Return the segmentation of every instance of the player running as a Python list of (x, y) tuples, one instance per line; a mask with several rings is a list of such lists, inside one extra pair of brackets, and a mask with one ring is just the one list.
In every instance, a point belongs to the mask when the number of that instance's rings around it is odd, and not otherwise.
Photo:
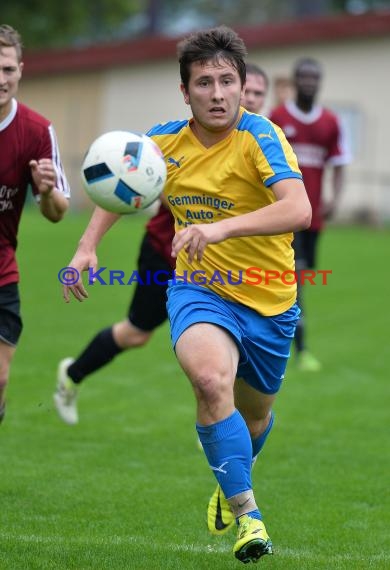
[(18, 102), (16, 97), (23, 70), (21, 38), (16, 30), (7, 25), (0, 25), (0, 231), (0, 424), (5, 414), (5, 393), (9, 378), (11, 364), (22, 329), (19, 292), (18, 288), (19, 276), (16, 258), (17, 238), (20, 219), (30, 184), (43, 216), (51, 222), (59, 222), (68, 208), (69, 188), (61, 163), (59, 150), (54, 129), (49, 121), (28, 107)]

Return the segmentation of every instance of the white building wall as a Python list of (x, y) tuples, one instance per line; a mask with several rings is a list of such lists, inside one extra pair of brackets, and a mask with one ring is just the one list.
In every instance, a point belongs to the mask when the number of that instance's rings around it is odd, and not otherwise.
[[(390, 146), (389, 142), (390, 122), (390, 37), (366, 40), (330, 43), (308, 46), (297, 46), (293, 48), (251, 53), (251, 59), (264, 67), (272, 78), (280, 76), (288, 77), (295, 61), (300, 57), (309, 56), (318, 59), (324, 66), (324, 78), (319, 101), (337, 111), (344, 120), (350, 139), (353, 161), (347, 169), (344, 195), (340, 204), (339, 217), (348, 217), (361, 210), (371, 211), (380, 219), (390, 219)], [(267, 104), (272, 106), (272, 92)]]
[(176, 62), (172, 62), (148, 64), (142, 67), (136, 66), (126, 69), (118, 69), (109, 71), (105, 77), (103, 99), (104, 111), (102, 115), (102, 130), (109, 130), (119, 128), (126, 128), (133, 131), (146, 131), (156, 123), (177, 119), (183, 119), (190, 116), (190, 111), (188, 106), (184, 104), (183, 98), (179, 88), (180, 80)]
[[(320, 98), (321, 102), (340, 112), (349, 130), (354, 160), (347, 169), (345, 189), (339, 212), (339, 218), (349, 217), (362, 210), (372, 211), (379, 220), (390, 219), (390, 146), (388, 141), (390, 130), (390, 37), (307, 45), (252, 51), (248, 59), (261, 65), (269, 75), (271, 82), (278, 77), (289, 77), (294, 63), (299, 57), (310, 56), (319, 59), (324, 67), (324, 79)], [(180, 80), (177, 60), (168, 60), (105, 70), (91, 74), (79, 74), (39, 78), (24, 78), (21, 85), (22, 100), (48, 115), (55, 125), (61, 146), (64, 163), (71, 181), (77, 188), (79, 183), (79, 168), (86, 147), (97, 135), (109, 130), (122, 129), (145, 131), (158, 122), (189, 117), (189, 107), (185, 105), (179, 87)], [(272, 88), (267, 103), (268, 109), (273, 103)], [(77, 121), (76, 131), (70, 127)]]

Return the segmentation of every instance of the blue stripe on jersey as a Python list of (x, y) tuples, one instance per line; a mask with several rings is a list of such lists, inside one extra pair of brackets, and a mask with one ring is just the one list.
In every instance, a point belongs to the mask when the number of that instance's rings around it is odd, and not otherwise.
[(152, 127), (146, 134), (148, 136), (160, 135), (171, 134), (176, 134), (180, 132), (184, 127), (188, 125), (188, 120), (183, 120), (179, 121), (170, 121), (166, 123), (158, 124)]
[(292, 170), (286, 158), (282, 143), (280, 137), (276, 131), (272, 122), (265, 117), (250, 113), (244, 112), (237, 126), (237, 131), (247, 131), (253, 136), (273, 171), (277, 173), (266, 181), (265, 185), (269, 187), (280, 179), (292, 178), (303, 179), (299, 173)]
[(282, 180), (294, 178), (297, 179), (302, 180), (302, 175), (297, 172), (295, 172), (291, 170), (287, 171), (289, 172), (283, 172), (268, 178), (264, 186), (269, 187), (279, 181)]
[(252, 113), (245, 111), (242, 115), (241, 119), (237, 126), (237, 130), (242, 131), (248, 131), (256, 138), (258, 134), (268, 134), (270, 129), (269, 128), (271, 124), (269, 120), (263, 116)]

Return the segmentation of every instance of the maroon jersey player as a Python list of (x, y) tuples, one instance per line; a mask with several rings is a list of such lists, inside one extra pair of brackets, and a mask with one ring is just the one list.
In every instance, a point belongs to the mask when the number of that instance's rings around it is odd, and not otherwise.
[[(271, 111), (270, 119), (282, 128), (288, 140), (295, 151), (312, 208), (312, 222), (310, 228), (295, 234), (294, 243), (297, 270), (315, 267), (318, 241), (326, 219), (332, 216), (337, 206), (343, 182), (344, 166), (351, 160), (345, 142), (345, 138), (338, 117), (331, 111), (316, 103), (322, 76), (322, 69), (318, 62), (310, 58), (305, 58), (298, 61), (295, 67), (293, 80), (296, 92), (295, 100), (289, 101)], [(295, 343), (299, 366), (302, 370), (313, 371), (319, 370), (321, 366), (319, 362), (306, 348), (303, 320), (301, 317), (296, 330)], [(332, 197), (326, 202), (323, 195), (323, 177), (326, 166), (333, 169), (331, 185)], [(298, 286), (298, 298), (302, 310), (302, 288)]]
[(0, 25), (0, 223), (0, 423), (5, 414), (5, 391), (9, 376), (10, 366), (22, 328), (18, 287), (19, 276), (17, 262), (15, 256), (19, 223), (28, 190), (30, 186), (39, 206), (42, 215), (52, 222), (60, 221), (68, 207), (69, 188), (62, 168), (54, 129), (48, 120), (15, 99), (23, 69), (21, 40), (17, 31), (6, 25)]

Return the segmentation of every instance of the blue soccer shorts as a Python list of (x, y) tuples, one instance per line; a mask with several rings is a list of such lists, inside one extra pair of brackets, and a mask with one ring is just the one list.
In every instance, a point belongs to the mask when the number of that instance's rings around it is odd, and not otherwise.
[(172, 343), (174, 348), (181, 334), (189, 327), (197, 323), (210, 323), (226, 329), (236, 341), (240, 356), (237, 373), (237, 378), (242, 378), (255, 389), (266, 394), (275, 394), (281, 386), (290, 353), (291, 344), (300, 312), (297, 303), (283, 313), (270, 317), (263, 316), (252, 309), (243, 305), (223, 298), (212, 291), (204, 287), (187, 283), (172, 283), (168, 288), (168, 296), (167, 309), (170, 322)]

